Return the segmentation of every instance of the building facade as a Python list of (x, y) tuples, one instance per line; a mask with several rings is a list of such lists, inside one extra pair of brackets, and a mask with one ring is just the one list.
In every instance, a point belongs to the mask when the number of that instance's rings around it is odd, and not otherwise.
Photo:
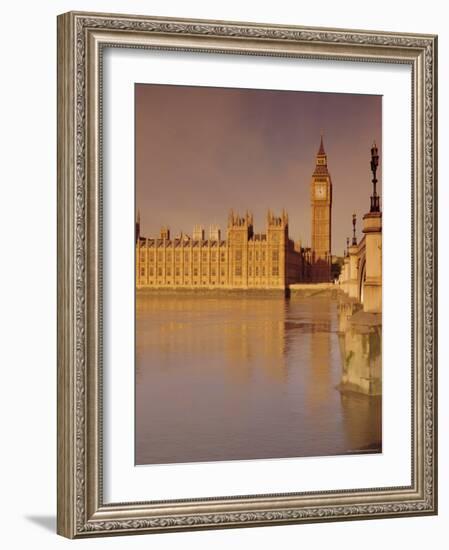
[(247, 212), (244, 216), (240, 216), (231, 211), (229, 214), (226, 238), (222, 238), (220, 229), (216, 226), (211, 226), (207, 237), (203, 227), (195, 226), (191, 236), (182, 234), (172, 238), (168, 227), (163, 227), (158, 238), (146, 238), (140, 235), (140, 220), (138, 216), (136, 227), (136, 280), (137, 288), (166, 288), (285, 289), (290, 284), (310, 279), (310, 251), (293, 242), (288, 236), (288, 216), (284, 210), (279, 218), (268, 210), (265, 233), (254, 233), (253, 215)]
[(136, 288), (187, 288), (260, 289), (286, 289), (290, 284), (306, 282), (331, 282), (331, 242), (332, 181), (327, 166), (327, 159), (322, 137), (311, 182), (312, 248), (305, 248), (288, 237), (288, 215), (284, 210), (279, 218), (269, 210), (267, 214), (265, 233), (254, 233), (253, 215), (247, 212), (244, 216), (229, 212), (226, 235), (222, 235), (220, 227), (212, 225), (207, 236), (203, 226), (196, 225), (191, 235), (181, 234), (172, 238), (169, 227), (162, 227), (159, 236), (148, 238), (141, 235), (139, 214), (136, 224)]

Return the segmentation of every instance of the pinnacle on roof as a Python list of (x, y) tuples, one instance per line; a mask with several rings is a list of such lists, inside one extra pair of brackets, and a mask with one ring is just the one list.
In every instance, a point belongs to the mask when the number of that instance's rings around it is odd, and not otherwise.
[(323, 134), (321, 134), (321, 137), (319, 150), (317, 154), (319, 156), (325, 156), (326, 154), (324, 149), (323, 140)]

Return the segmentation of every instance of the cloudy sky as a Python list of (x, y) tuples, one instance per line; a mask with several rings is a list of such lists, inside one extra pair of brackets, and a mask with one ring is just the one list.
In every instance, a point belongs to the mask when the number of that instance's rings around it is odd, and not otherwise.
[(289, 236), (310, 246), (311, 235), (310, 183), (322, 131), (333, 187), (332, 230), (333, 234), (332, 253), (342, 254), (347, 236), (351, 235), (351, 215), (357, 212), (359, 236), (363, 214), (368, 211), (371, 191), (370, 148), (375, 139), (381, 152), (381, 96), (306, 92), (137, 84), (135, 88), (136, 138), (136, 206), (141, 212), (142, 234), (149, 237), (157, 233), (162, 225), (169, 225), (173, 235), (183, 231), (190, 235), (194, 224), (204, 224), (207, 235), (209, 224), (219, 224), (224, 234), (229, 210), (254, 212), (255, 232), (264, 232), (267, 208), (279, 213), (283, 207), (289, 213)]

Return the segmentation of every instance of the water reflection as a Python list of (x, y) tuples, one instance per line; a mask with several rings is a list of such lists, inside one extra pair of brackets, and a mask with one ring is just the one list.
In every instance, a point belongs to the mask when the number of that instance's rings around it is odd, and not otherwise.
[(160, 295), (141, 293), (137, 298), (136, 341), (136, 464), (329, 455), (380, 448), (380, 400), (351, 394), (342, 396), (336, 388), (341, 378), (341, 360), (337, 332), (337, 303), (329, 298), (314, 297), (286, 299), (274, 297), (187, 295)]

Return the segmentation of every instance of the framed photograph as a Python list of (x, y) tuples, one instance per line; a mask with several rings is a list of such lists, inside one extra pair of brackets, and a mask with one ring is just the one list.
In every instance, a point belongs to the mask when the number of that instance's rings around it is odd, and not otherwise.
[(437, 36), (426, 35), (70, 12), (58, 17), (58, 533), (69, 538), (198, 529), (427, 515), (437, 513), (436, 362), (436, 143)]

